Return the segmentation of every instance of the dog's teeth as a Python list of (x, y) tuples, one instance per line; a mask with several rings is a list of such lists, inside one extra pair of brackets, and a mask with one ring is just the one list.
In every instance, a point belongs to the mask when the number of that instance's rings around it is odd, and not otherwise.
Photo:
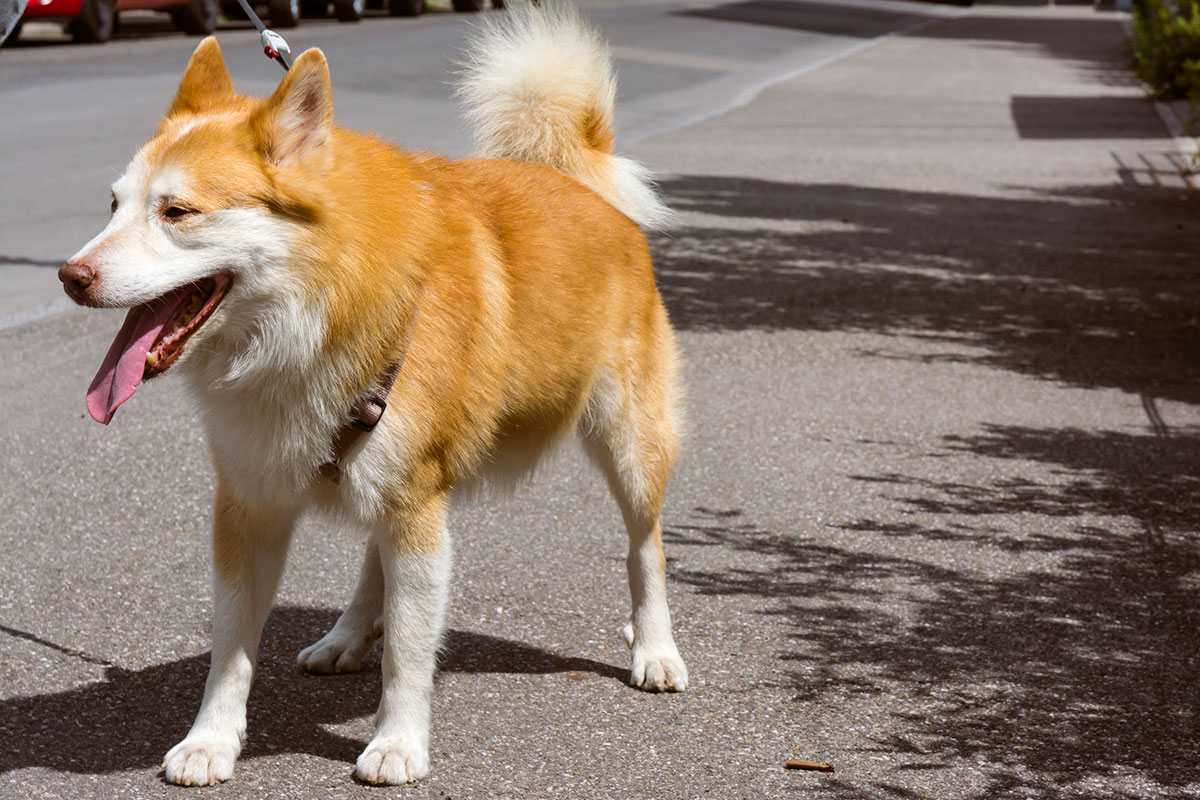
[(155, 366), (158, 360), (158, 355), (153, 352), (148, 352), (146, 355), (146, 362), (148, 366), (153, 367)]

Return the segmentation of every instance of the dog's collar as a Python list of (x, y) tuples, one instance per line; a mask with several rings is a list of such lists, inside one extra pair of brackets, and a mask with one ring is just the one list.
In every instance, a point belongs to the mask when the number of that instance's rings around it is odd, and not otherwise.
[(415, 305), (407, 326), (404, 343), (397, 358), (390, 363), (361, 397), (350, 408), (348, 418), (334, 433), (332, 443), (332, 457), (318, 468), (320, 475), (336, 484), (340, 483), (342, 472), (342, 461), (347, 453), (362, 436), (375, 428), (387, 408), (387, 398), (396, 381), (405, 361), (416, 326), (417, 310)]

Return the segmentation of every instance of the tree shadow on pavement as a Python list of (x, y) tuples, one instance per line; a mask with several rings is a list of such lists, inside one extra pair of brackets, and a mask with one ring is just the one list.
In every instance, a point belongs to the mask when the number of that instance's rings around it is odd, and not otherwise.
[[(1200, 272), (1194, 250), (1200, 226), (1200, 200), (1176, 193), (1130, 185), (1027, 191), (1025, 197), (985, 197), (828, 184), (799, 184), (752, 179), (690, 175), (662, 181), (669, 203), (698, 222), (652, 238), (659, 287), (676, 326), (686, 330), (803, 330), (903, 333), (946, 351), (922, 359), (978, 363), (1086, 387), (1112, 387), (1190, 402), (1200, 402), (1200, 360), (1195, 357), (1200, 327)], [(908, 354), (874, 353), (909, 359)]]
[[(1040, 51), (1055, 60), (1074, 64), (1093, 80), (1106, 85), (1137, 86), (1139, 81), (1129, 68), (1128, 46), (1125, 35), (1117, 19), (1106, 14), (1066, 19), (1046, 16), (1006, 17), (979, 14), (962, 17), (944, 17), (938, 22), (901, 35), (905, 37), (970, 40), (986, 46)], [(754, 24), (795, 31), (868, 39), (911, 27), (925, 19), (932, 21), (938, 18), (914, 2), (901, 10), (798, 0), (736, 0), (710, 7), (676, 12), (681, 16), (742, 24)], [(1013, 0), (1005, 5), (1045, 5), (1044, 0)]]
[(1065, 19), (1033, 15), (1007, 18), (983, 15), (974, 15), (948, 21), (907, 35), (921, 38), (970, 40), (982, 43), (986, 46), (1040, 51), (1056, 61), (1071, 63), (1087, 74), (1090, 80), (1110, 86), (1137, 86), (1140, 82), (1129, 67), (1130, 57), (1126, 37), (1118, 20), (1106, 14), (1097, 14), (1090, 17)]
[[(946, 769), (965, 762), (987, 777), (986, 797), (1023, 791), (1049, 798), (1080, 797), (1080, 785), (1132, 775), (1148, 777), (1169, 791), (1195, 787), (1200, 730), (1200, 435), (1190, 432), (1172, 437), (989, 425), (977, 436), (944, 438), (935, 456), (968, 460), (1000, 477), (974, 483), (919, 475), (849, 476), (878, 492), (888, 509), (881, 519), (846, 520), (813, 538), (763, 529), (737, 510), (696, 509), (693, 520), (666, 531), (671, 546), (718, 547), (749, 555), (738, 570), (674, 568), (674, 577), (704, 594), (759, 597), (762, 613), (783, 616), (791, 633), (788, 649), (779, 656), (788, 667), (795, 701), (819, 708), (864, 699), (890, 714), (889, 733), (866, 738), (859, 751), (891, 759), (897, 774)], [(878, 784), (866, 792), (846, 782), (830, 796), (909, 797), (903, 786)], [(1056, 519), (1053, 535), (1040, 528), (1046, 518)], [(1118, 783), (1107, 796), (1124, 796)], [(1010, 568), (994, 570), (997, 557)], [(938, 542), (935, 552), (921, 542)]]
[(905, 11), (819, 2), (787, 0), (736, 0), (706, 8), (690, 9), (676, 12), (679, 16), (772, 27), (812, 33), (867, 39), (884, 35), (927, 19), (937, 19), (918, 5), (912, 4)]
[[(199, 706), (209, 660), (205, 654), (133, 671), (106, 664), (103, 680), (61, 692), (0, 700), (0, 736), (7, 745), (0, 753), (0, 774), (33, 766), (76, 773), (107, 773), (136, 768), (155, 768), (167, 750), (185, 735)], [(265, 628), (255, 680), (248, 703), (248, 736), (242, 758), (297, 751), (352, 764), (366, 743), (327, 730), (327, 726), (374, 714), (380, 695), (378, 647), (364, 663), (363, 671), (332, 676), (304, 674), (295, 664), (295, 654), (330, 628), (339, 614), (332, 610), (281, 606), (274, 610)], [(441, 672), (549, 673), (581, 670), (624, 682), (628, 671), (588, 659), (561, 656), (544, 649), (475, 632), (452, 630), (446, 635), (439, 666)], [(32, 640), (97, 664), (96, 660), (43, 641), (30, 634), (6, 629), (5, 633)]]

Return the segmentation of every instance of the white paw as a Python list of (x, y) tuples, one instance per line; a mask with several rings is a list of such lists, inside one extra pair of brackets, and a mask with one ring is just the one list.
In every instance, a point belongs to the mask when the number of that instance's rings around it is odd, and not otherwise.
[(298, 653), (297, 662), (304, 670), (317, 673), (333, 673), (352, 672), (361, 669), (363, 657), (370, 651), (379, 635), (373, 630), (366, 633), (351, 631), (339, 631), (336, 626), (317, 642)]
[(427, 747), (417, 745), (407, 740), (397, 738), (385, 739), (377, 737), (367, 747), (357, 760), (356, 767), (357, 777), (362, 781), (374, 784), (405, 784), (427, 776), (429, 772), (429, 760)]
[(635, 687), (654, 692), (668, 691), (675, 692), (684, 691), (688, 684), (688, 672), (682, 660), (676, 652), (649, 654), (635, 647), (633, 653), (633, 662), (631, 674), (631, 682)]
[(235, 761), (240, 751), (237, 735), (225, 740), (218, 738), (193, 738), (189, 736), (172, 748), (165, 756), (162, 764), (167, 782), (185, 786), (199, 786), (212, 785), (232, 778)]

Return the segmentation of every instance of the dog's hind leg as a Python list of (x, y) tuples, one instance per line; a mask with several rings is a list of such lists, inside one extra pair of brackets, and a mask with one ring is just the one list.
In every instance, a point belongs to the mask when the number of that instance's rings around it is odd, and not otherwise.
[(338, 673), (360, 670), (362, 660), (383, 631), (384, 578), (377, 543), (372, 539), (367, 542), (366, 551), (354, 594), (348, 606), (325, 636), (299, 653), (297, 660), (302, 668), (315, 673)]
[(167, 782), (184, 785), (211, 785), (230, 778), (246, 732), (246, 706), (262, 628), (271, 607), (282, 569), (294, 521), (294, 513), (269, 511), (248, 506), (235, 499), (224, 487), (218, 485), (214, 510), (213, 538), (214, 588), (213, 641), (210, 667), (201, 708), (187, 736), (166, 754), (163, 765)]
[(376, 734), (356, 762), (356, 774), (362, 781), (379, 784), (401, 784), (425, 777), (429, 770), (428, 742), (434, 671), (448, 600), (450, 573), (450, 547), (446, 524), (446, 497), (439, 496), (398, 512), (375, 534), (384, 584), (384, 649), (382, 665), (383, 688), (376, 721)]
[(660, 518), (666, 481), (677, 449), (676, 416), (674, 390), (675, 357), (668, 331), (655, 350), (642, 354), (628, 368), (601, 375), (595, 385), (581, 429), (586, 450), (604, 474), (623, 515), (629, 538), (627, 565), (633, 612), (624, 636), (632, 651), (631, 684), (650, 691), (683, 691), (687, 686), (689, 676), (673, 639), (666, 595), (665, 569)]

